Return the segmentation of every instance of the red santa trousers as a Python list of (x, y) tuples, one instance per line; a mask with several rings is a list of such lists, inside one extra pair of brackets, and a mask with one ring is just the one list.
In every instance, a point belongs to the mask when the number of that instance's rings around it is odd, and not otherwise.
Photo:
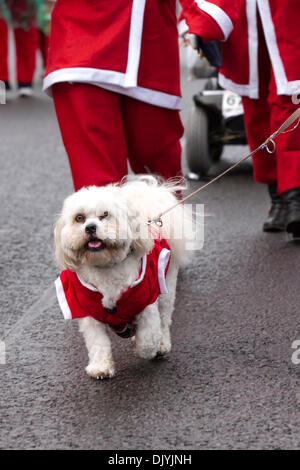
[[(259, 99), (253, 99), (243, 96), (244, 115), (248, 141), (251, 151), (255, 149), (269, 137), (272, 133), (276, 131), (292, 112), (296, 110), (299, 105), (293, 104), (291, 96), (277, 94), (277, 89), (274, 75), (261, 26), (259, 24), (259, 52), (258, 56), (259, 66)], [(300, 187), (300, 127), (293, 132), (282, 134), (276, 138), (276, 152), (273, 154), (269, 154), (264, 150), (260, 151), (253, 157), (254, 177), (256, 181), (267, 184), (271, 184), (277, 182), (279, 194), (296, 187)]]
[(17, 68), (17, 81), (20, 83), (31, 83), (33, 80), (35, 70), (36, 62), (36, 56), (37, 50), (39, 43), (39, 34), (37, 28), (31, 27), (28, 31), (21, 28), (15, 28), (14, 31), (16, 48)]
[(8, 29), (6, 23), (3, 19), (0, 18), (0, 80), (3, 81), (8, 82)]
[(39, 31), (39, 48), (42, 56), (43, 64), (44, 68), (46, 68), (47, 60), (48, 56), (49, 42), (49, 36), (43, 32), (41, 31)]
[(88, 84), (63, 82), (53, 85), (52, 90), (55, 107), (62, 136), (69, 159), (75, 190), (88, 185), (103, 185), (121, 180), (127, 173), (127, 160), (134, 173), (145, 173), (150, 172), (168, 178), (182, 175), (181, 170), (181, 150), (180, 139), (183, 133), (183, 128), (178, 111), (155, 106), (141, 101)]
[[(37, 28), (32, 27), (27, 31), (21, 28), (15, 28), (14, 30), (16, 51), (17, 73), (17, 81), (20, 83), (32, 83), (35, 70), (36, 60), (36, 54), (39, 37)], [(8, 29), (6, 23), (3, 19), (0, 19), (0, 79), (7, 82), (9, 81), (8, 62)]]

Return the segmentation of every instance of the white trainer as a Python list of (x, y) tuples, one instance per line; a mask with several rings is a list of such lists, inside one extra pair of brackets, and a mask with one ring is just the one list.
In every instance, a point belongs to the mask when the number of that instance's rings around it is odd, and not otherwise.
[(33, 91), (32, 87), (28, 87), (30, 86), (26, 87), (20, 87), (18, 90), (18, 97), (26, 97), (24, 98), (31, 97), (33, 95)]

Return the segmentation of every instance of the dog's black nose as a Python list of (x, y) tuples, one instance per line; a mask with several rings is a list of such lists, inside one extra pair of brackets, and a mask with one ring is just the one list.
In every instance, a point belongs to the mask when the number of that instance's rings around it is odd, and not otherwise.
[(92, 224), (88, 225), (85, 228), (85, 232), (90, 235), (92, 235), (96, 233), (96, 229), (97, 229), (96, 225)]

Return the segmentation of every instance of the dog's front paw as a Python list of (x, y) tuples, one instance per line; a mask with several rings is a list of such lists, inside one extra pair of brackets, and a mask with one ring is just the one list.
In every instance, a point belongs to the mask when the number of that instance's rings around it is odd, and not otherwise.
[(156, 355), (159, 348), (160, 342), (160, 338), (155, 339), (157, 340), (152, 339), (152, 341), (145, 341), (144, 338), (138, 338), (137, 336), (135, 343), (135, 352), (138, 357), (144, 359), (153, 359)]
[(157, 356), (164, 356), (170, 352), (171, 350), (171, 339), (169, 330), (168, 330), (164, 332), (163, 335), (159, 348), (157, 352)]
[(164, 356), (168, 354), (171, 350), (171, 342), (164, 339), (161, 343), (159, 348), (157, 352), (157, 356)]
[(135, 352), (137, 356), (143, 359), (153, 359), (156, 355), (162, 340), (161, 322), (158, 309), (156, 304), (152, 304), (145, 309), (140, 315), (138, 320), (136, 333), (135, 338)]
[(115, 374), (115, 368), (113, 363), (107, 363), (109, 362), (104, 363), (98, 362), (92, 362), (88, 364), (88, 365), (85, 369), (88, 375), (93, 378), (99, 380), (99, 379), (112, 378)]

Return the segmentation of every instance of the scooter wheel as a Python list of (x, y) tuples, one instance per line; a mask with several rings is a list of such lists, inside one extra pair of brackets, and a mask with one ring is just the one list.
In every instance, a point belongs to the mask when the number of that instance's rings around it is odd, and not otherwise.
[(186, 139), (185, 146), (187, 163), (191, 172), (205, 176), (215, 160), (211, 154), (209, 143), (209, 123), (207, 114), (202, 108), (195, 106), (189, 111), (186, 128)]

